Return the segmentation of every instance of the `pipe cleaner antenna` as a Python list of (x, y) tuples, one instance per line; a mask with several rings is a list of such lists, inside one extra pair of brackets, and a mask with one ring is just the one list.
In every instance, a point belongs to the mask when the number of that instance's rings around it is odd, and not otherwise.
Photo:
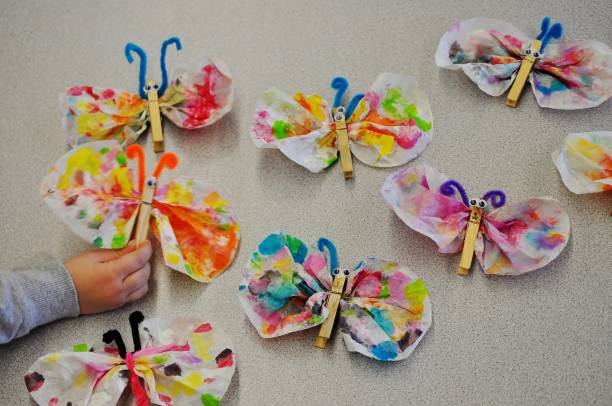
[(557, 22), (551, 25), (551, 21), (550, 17), (546, 17), (542, 20), (541, 27), (541, 31), (537, 38), (537, 39), (542, 41), (542, 44), (540, 48), (540, 53), (543, 53), (545, 49), (549, 43), (551, 39), (560, 39), (563, 34), (563, 28), (562, 24)]
[(168, 75), (166, 65), (166, 58), (167, 46), (174, 44), (177, 50), (178, 51), (182, 49), (182, 44), (179, 37), (171, 37), (163, 42), (161, 47), (160, 58), (160, 66), (162, 77), (162, 82), (158, 92), (160, 98), (164, 94), (167, 88), (168, 84)]
[(551, 21), (550, 17), (546, 16), (547, 17), (544, 17), (541, 23), (541, 30), (536, 39), (541, 41), (544, 37), (548, 31), (550, 27), (550, 23)]
[(139, 71), (139, 85), (138, 89), (139, 95), (142, 99), (146, 100), (147, 96), (144, 89), (147, 69), (147, 57), (145, 51), (139, 46), (131, 42), (126, 44), (124, 51), (125, 56), (130, 65), (134, 60), (132, 53), (136, 53), (140, 58)]
[(337, 108), (341, 106), (344, 95), (348, 88), (349, 84), (348, 80), (342, 76), (338, 76), (333, 79), (330, 85), (332, 88), (336, 90), (336, 93), (333, 104), (333, 109)]
[(335, 246), (329, 239), (321, 237), (323, 238), (319, 238), (318, 243), (317, 243), (319, 251), (323, 252), (326, 248), (329, 254), (330, 268), (330, 272), (339, 267), (338, 266), (338, 260), (337, 251)]
[(131, 144), (126, 150), (126, 154), (129, 159), (137, 159), (138, 167), (138, 179), (139, 191), (142, 193), (144, 189), (145, 173), (145, 159), (144, 150), (141, 145), (135, 144)]
[(490, 202), (491, 206), (495, 208), (499, 208), (505, 205), (506, 201), (506, 194), (501, 190), (490, 190), (482, 196), (482, 199)]
[(469, 199), (465, 190), (463, 186), (456, 180), (450, 179), (440, 185), (439, 189), (440, 193), (444, 195), (449, 197), (454, 195), (456, 191), (460, 193), (463, 203), (467, 206), (469, 206)]
[(139, 332), (139, 324), (144, 321), (144, 317), (141, 311), (135, 311), (130, 314), (129, 319), (134, 347), (134, 352), (141, 350), (141, 342)]
[(173, 169), (177, 166), (179, 161), (178, 157), (174, 154), (170, 152), (166, 152), (161, 156), (152, 176), (157, 179), (158, 179), (162, 172), (164, 168)]
[(364, 96), (364, 95), (365, 94), (359, 93), (352, 98), (348, 106), (346, 114), (346, 120), (348, 120), (355, 110), (358, 104)]
[(103, 334), (103, 342), (110, 345), (114, 341), (116, 344), (119, 354), (121, 358), (125, 359), (127, 353), (125, 345), (120, 333), (116, 330), (110, 330)]

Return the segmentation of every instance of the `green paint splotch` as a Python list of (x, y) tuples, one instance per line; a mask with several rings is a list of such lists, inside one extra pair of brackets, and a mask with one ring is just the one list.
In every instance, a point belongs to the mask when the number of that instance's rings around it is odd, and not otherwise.
[(399, 120), (404, 120), (411, 118), (422, 131), (428, 132), (432, 128), (432, 123), (424, 120), (418, 117), (418, 109), (416, 105), (408, 102), (403, 96), (400, 88), (389, 88), (384, 99), (380, 102), (384, 111), (393, 118)]
[(126, 244), (126, 237), (123, 235), (115, 235), (112, 240), (111, 244), (111, 248), (116, 249), (123, 248)]
[(104, 245), (103, 239), (102, 238), (98, 236), (93, 242), (94, 245), (98, 248), (102, 248)]
[(73, 352), (88, 352), (89, 348), (87, 344), (85, 343), (81, 343), (73, 346)]
[(220, 399), (209, 393), (208, 393), (201, 395), (201, 401), (203, 406), (216, 406), (220, 403)]
[(272, 126), (272, 129), (274, 134), (277, 139), (282, 139), (287, 138), (289, 130), (290, 132), (291, 130), (291, 124), (282, 120), (276, 120)]
[(414, 304), (421, 304), (425, 299), (428, 295), (428, 292), (424, 282), (419, 278), (412, 283), (406, 286), (404, 290), (404, 295), (407, 300)]

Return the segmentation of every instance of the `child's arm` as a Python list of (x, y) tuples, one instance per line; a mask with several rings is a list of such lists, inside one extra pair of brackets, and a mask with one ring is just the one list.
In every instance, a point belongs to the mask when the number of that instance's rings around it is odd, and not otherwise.
[(37, 326), (65, 317), (74, 317), (80, 314), (96, 313), (117, 308), (129, 302), (137, 300), (147, 293), (150, 270), (149, 261), (152, 251), (150, 242), (146, 241), (136, 250), (133, 242), (121, 251), (95, 250), (73, 258), (63, 263), (51, 263), (41, 267), (18, 271), (0, 272), (0, 344), (7, 343), (13, 339), (24, 335)]

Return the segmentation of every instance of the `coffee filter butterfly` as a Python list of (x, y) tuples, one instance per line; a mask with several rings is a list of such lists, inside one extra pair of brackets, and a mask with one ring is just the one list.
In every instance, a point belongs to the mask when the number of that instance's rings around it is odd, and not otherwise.
[(144, 319), (142, 312), (134, 312), (129, 317), (134, 347), (134, 352), (129, 352), (118, 330), (109, 330), (103, 336), (104, 345), (102, 349), (85, 343), (77, 344), (71, 349), (51, 353), (41, 357), (32, 365), (24, 378), (26, 386), (35, 402), (40, 405), (116, 405), (128, 385), (133, 395), (136, 405), (143, 406), (151, 404), (164, 405), (217, 405), (228, 388), (235, 370), (235, 358), (232, 344), (224, 332), (196, 318), (154, 319)]
[[(518, 203), (506, 204), (506, 194), (500, 190), (492, 190), (481, 197), (469, 196), (461, 184), (426, 164), (401, 169), (388, 176), (381, 190), (383, 196), (401, 220), (414, 230), (430, 238), (437, 244), (439, 252), (449, 254), (463, 252), (458, 272), (466, 275), (469, 271), (473, 252), (485, 273), (499, 275), (518, 275), (544, 267), (557, 257), (566, 246), (570, 235), (570, 227), (568, 215), (557, 200), (549, 197), (534, 198)], [(473, 232), (471, 249), (467, 247), (471, 228)], [(494, 209), (489, 211), (489, 204)]]
[(243, 278), (239, 288), (239, 297), (243, 308), (249, 319), (260, 335), (265, 338), (275, 337), (323, 325), (314, 345), (323, 348), (330, 336), (337, 307), (339, 312), (339, 328), (347, 349), (378, 360), (393, 361), (407, 358), (418, 345), (432, 322), (432, 308), (425, 282), (411, 271), (396, 263), (370, 257), (359, 263), (352, 271), (339, 267), (336, 248), (330, 240), (321, 237), (311, 248), (298, 238), (280, 231), (267, 236), (260, 244), (243, 270)]
[(612, 190), (612, 131), (597, 131), (596, 132), (574, 133), (568, 135), (560, 149), (552, 153), (552, 158), (561, 176), (562, 181), (569, 190), (578, 194), (602, 192)]
[[(552, 24), (548, 16), (542, 20), (540, 33), (536, 39), (531, 39), (519, 29), (504, 21), (485, 18), (475, 18), (456, 23), (443, 35), (436, 53), (436, 63), (439, 67), (454, 70), (462, 69), (467, 76), (483, 91), (492, 96), (500, 96), (512, 86), (508, 99), (507, 104), (514, 107), (518, 101), (523, 84), (514, 83), (527, 77), (518, 73), (520, 69), (526, 69), (531, 86), (537, 102), (541, 107), (566, 110), (588, 108), (598, 106), (612, 96), (612, 51), (607, 44), (592, 40), (561, 40), (563, 33), (563, 26), (559, 23)], [(514, 86), (520, 87), (514, 95)]]
[[(174, 154), (166, 153), (162, 156), (152, 176), (147, 178), (145, 172), (145, 156), (142, 147), (136, 144), (132, 145), (124, 152), (120, 144), (115, 141), (99, 141), (81, 145), (67, 152), (52, 168), (42, 182), (41, 193), (46, 203), (74, 233), (99, 248), (119, 249), (126, 246), (134, 231), (139, 213), (145, 212), (141, 204), (149, 204), (151, 215), (142, 220), (146, 226), (150, 223), (156, 238), (160, 241), (166, 265), (201, 282), (209, 282), (230, 266), (236, 253), (239, 241), (239, 226), (226, 200), (215, 190), (199, 181), (183, 177), (172, 178), (164, 182), (159, 180), (163, 170), (178, 166), (178, 159)], [(151, 189), (151, 202), (143, 202), (145, 191)]]
[[(349, 82), (343, 77), (336, 77), (330, 85), (337, 92), (332, 105), (318, 95), (306, 95), (300, 92), (291, 96), (275, 88), (268, 89), (257, 104), (250, 132), (256, 146), (266, 148), (277, 148), (291, 160), (313, 172), (320, 172), (338, 160), (338, 152), (343, 153), (342, 162), (346, 177), (350, 177), (345, 166), (349, 162), (351, 152), (363, 163), (376, 167), (391, 167), (401, 165), (413, 159), (420, 154), (431, 140), (433, 131), (432, 116), (427, 97), (421, 90), (413, 77), (398, 74), (384, 73), (379, 75), (367, 93), (355, 95), (346, 108), (342, 104)], [(346, 152), (343, 151), (343, 134), (347, 135)]]
[[(166, 55), (168, 47), (173, 46), (178, 50), (182, 50), (182, 44), (179, 38), (171, 37), (162, 44), (160, 56), (161, 84), (147, 79), (147, 56), (144, 50), (136, 44), (128, 43), (125, 47), (125, 56), (130, 64), (135, 61), (135, 55), (139, 58), (139, 78), (137, 94), (110, 88), (86, 86), (73, 86), (66, 90), (60, 98), (64, 127), (69, 145), (73, 146), (93, 141), (114, 140), (122, 144), (134, 142), (146, 129), (152, 114), (156, 114), (152, 126), (161, 125), (158, 119), (159, 112), (180, 128), (191, 130), (207, 126), (217, 121), (232, 109), (234, 87), (231, 76), (225, 64), (204, 58), (202, 63), (186, 68), (177, 68), (169, 80), (166, 65)], [(156, 153), (164, 150), (160, 140), (155, 140)], [(155, 112), (151, 114), (149, 102), (156, 102)]]

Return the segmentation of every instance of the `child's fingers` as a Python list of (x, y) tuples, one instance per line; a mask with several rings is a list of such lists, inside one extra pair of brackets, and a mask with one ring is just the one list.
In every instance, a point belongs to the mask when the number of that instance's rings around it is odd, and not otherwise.
[(144, 285), (148, 284), (148, 280), (150, 275), (150, 266), (147, 262), (143, 268), (137, 271), (132, 273), (126, 277), (123, 281), (123, 285), (124, 291), (130, 293), (139, 289)]
[(127, 297), (127, 301), (130, 302), (135, 301), (145, 296), (148, 291), (148, 284), (146, 284), (137, 290), (130, 293)]
[(152, 249), (150, 241), (145, 240), (141, 246), (134, 250), (114, 260), (107, 262), (113, 272), (120, 278), (124, 279), (129, 275), (141, 269), (147, 264), (152, 254)]

